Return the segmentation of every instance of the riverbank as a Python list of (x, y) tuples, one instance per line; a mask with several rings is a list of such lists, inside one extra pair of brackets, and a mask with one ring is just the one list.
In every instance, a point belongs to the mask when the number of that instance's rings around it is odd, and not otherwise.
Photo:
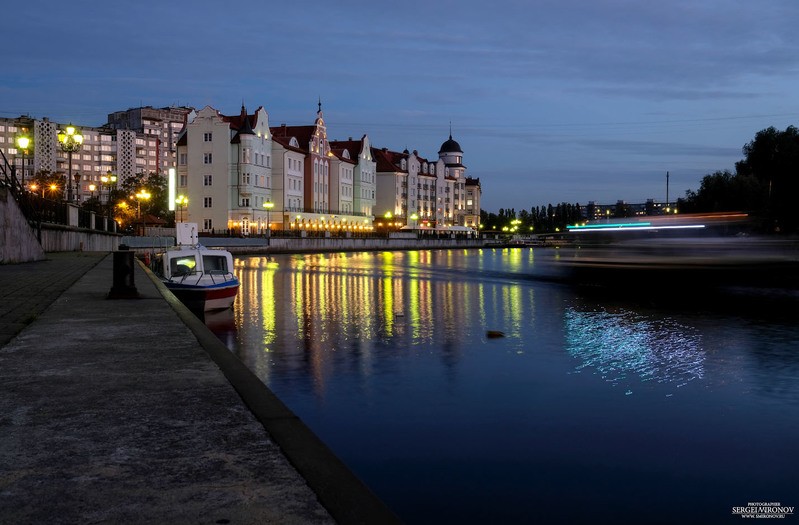
[[(0, 381), (3, 385), (0, 451), (0, 521), (24, 523), (110, 522), (115, 523), (374, 523), (397, 522), (396, 518), (329, 450), (326, 446), (218, 341), (203, 324), (138, 265), (134, 273), (139, 299), (106, 300), (112, 281), (112, 257), (105, 254), (72, 253), (49, 257), (48, 261), (0, 267), (0, 290), (15, 282), (17, 294), (25, 295), (24, 282), (41, 284), (35, 295), (51, 293), (52, 304), (34, 305), (19, 316), (22, 322), (4, 328), (12, 334), (0, 349)], [(0, 297), (4, 313), (16, 299), (6, 292)], [(72, 268), (70, 279), (60, 274)]]
[[(386, 237), (218, 237), (200, 237), (199, 242), (208, 248), (223, 248), (235, 255), (253, 255), (287, 253), (310, 253), (383, 251), (429, 249), (478, 248), (486, 246), (486, 241), (480, 239), (451, 236), (442, 237), (418, 238), (414, 235), (403, 234)], [(174, 237), (123, 237), (121, 243), (140, 253), (151, 250), (157, 250), (174, 245)]]

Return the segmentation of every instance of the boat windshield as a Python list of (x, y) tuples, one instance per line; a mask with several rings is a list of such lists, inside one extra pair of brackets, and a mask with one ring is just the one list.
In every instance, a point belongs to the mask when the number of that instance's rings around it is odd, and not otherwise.
[(229, 272), (228, 268), (227, 259), (224, 255), (220, 256), (214, 255), (203, 255), (202, 258), (204, 270), (210, 274), (224, 274)]
[(186, 275), (194, 272), (197, 263), (195, 257), (193, 256), (187, 256), (176, 258), (170, 260), (170, 271), (172, 276)]

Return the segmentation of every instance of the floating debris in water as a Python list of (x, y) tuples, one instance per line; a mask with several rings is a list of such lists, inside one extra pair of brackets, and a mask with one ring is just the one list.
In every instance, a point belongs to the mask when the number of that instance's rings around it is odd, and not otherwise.
[(625, 395), (632, 395), (633, 392), (632, 391), (628, 389), (625, 393)]

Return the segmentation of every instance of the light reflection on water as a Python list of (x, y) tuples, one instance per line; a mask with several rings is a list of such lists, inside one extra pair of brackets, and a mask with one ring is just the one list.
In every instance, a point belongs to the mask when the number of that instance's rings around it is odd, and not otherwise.
[[(794, 448), (799, 435), (799, 329), (792, 323), (775, 323), (725, 315), (667, 312), (586, 298), (568, 288), (530, 278), (552, 275), (557, 250), (487, 249), (241, 257), (235, 261), (241, 289), (230, 318), (215, 321), (217, 335), (375, 491), (408, 523), (528, 523), (533, 515), (543, 522), (594, 522), (619, 513), (651, 517), (654, 507), (665, 522), (713, 522), (728, 517), (729, 509), (761, 497), (793, 504), (799, 464)], [(503, 331), (505, 338), (488, 339), (487, 330)]]
[(692, 327), (683, 325), (668, 317), (659, 318), (644, 315), (621, 308), (611, 311), (606, 308), (584, 311), (569, 306), (565, 313), (568, 352), (582, 362), (574, 368), (578, 372), (593, 368), (602, 378), (615, 386), (623, 384), (627, 387), (626, 394), (633, 394), (636, 376), (642, 382), (653, 381), (672, 384), (679, 388), (696, 379), (702, 379), (705, 356), (702, 350), (701, 337)]

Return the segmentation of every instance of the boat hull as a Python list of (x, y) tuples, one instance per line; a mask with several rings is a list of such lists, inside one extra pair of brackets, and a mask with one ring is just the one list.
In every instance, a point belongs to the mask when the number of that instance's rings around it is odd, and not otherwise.
[(237, 281), (208, 286), (191, 285), (166, 281), (165, 284), (170, 291), (190, 309), (196, 311), (211, 311), (229, 309), (232, 305), (238, 292), (239, 284)]

